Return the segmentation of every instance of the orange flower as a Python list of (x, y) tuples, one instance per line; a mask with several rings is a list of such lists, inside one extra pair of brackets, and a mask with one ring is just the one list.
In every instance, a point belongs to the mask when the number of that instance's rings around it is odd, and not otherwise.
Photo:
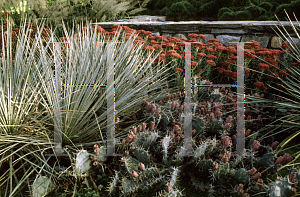
[(11, 15), (9, 12), (5, 11), (4, 12), (4, 13), (6, 16), (8, 15), (12, 16)]
[(206, 63), (206, 64), (214, 66), (216, 66), (216, 63), (215, 62), (211, 60), (207, 60)]
[(179, 68), (175, 68), (175, 73), (183, 72), (183, 69)]
[(260, 82), (255, 82), (253, 85), (253, 86), (258, 87), (263, 87), (264, 85), (264, 83)]

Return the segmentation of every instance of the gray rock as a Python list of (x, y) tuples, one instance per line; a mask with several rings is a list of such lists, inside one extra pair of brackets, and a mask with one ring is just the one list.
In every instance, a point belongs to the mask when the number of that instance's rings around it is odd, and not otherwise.
[(273, 38), (272, 36), (271, 43), (271, 47), (274, 48), (280, 48), (282, 45), (282, 39), (279, 38), (281, 37), (274, 36)]
[(216, 36), (216, 39), (220, 41), (220, 43), (221, 43), (226, 46), (233, 46), (234, 44), (235, 43), (231, 43), (231, 44), (227, 42), (239, 42), (241, 37), (242, 36), (238, 36), (222, 35), (218, 35), (220, 36)]
[(163, 36), (166, 36), (167, 39), (172, 37), (172, 35), (170, 34), (164, 33)]
[(158, 35), (159, 37), (160, 33), (158, 32), (150, 34), (153, 36), (157, 36)]
[(268, 44), (269, 41), (271, 37), (269, 36), (259, 36), (245, 35), (244, 37), (243, 35), (241, 42), (246, 42), (252, 40), (253, 40), (257, 41), (260, 45), (259, 49), (260, 48), (267, 48)]
[(188, 40), (188, 38), (183, 34), (177, 34), (172, 37), (181, 38), (182, 38), (186, 40)]
[(214, 35), (210, 34), (204, 34), (206, 38), (205, 39), (204, 43), (205, 43), (206, 45), (209, 40), (214, 38)]
[(213, 34), (245, 34), (248, 33), (242, 30), (225, 29), (212, 29), (211, 32)]

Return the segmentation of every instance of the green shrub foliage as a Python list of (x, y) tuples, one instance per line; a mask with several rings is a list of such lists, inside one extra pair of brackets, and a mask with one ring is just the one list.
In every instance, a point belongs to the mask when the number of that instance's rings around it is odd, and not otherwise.
[(179, 2), (172, 4), (171, 8), (170, 6), (170, 11), (168, 15), (166, 16), (170, 17), (174, 17), (175, 21), (180, 20), (184, 20), (189, 17), (192, 16), (193, 12), (193, 7), (190, 3), (186, 1), (181, 1), (183, 2)]
[(220, 18), (219, 17), (219, 21), (231, 21), (235, 20), (235, 16), (234, 13), (228, 12), (224, 12)]
[(271, 11), (271, 10), (273, 6), (270, 2), (262, 2), (264, 3), (260, 3), (258, 6), (266, 10), (267, 11)]
[(245, 10), (251, 12), (254, 19), (255, 18), (256, 18), (262, 15), (264, 15), (268, 12), (266, 10), (258, 6), (253, 5), (253, 6), (246, 7)]
[(218, 20), (223, 14), (223, 13), (227, 12), (231, 13), (229, 12), (233, 12), (230, 8), (226, 7), (224, 7), (220, 9), (218, 13)]
[(238, 20), (251, 20), (252, 16), (251, 12), (250, 12), (247, 10), (243, 11), (239, 11), (235, 12), (235, 19)]

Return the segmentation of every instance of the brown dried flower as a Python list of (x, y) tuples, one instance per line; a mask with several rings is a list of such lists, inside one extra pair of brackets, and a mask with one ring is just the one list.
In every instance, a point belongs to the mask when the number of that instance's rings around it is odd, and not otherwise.
[(261, 177), (261, 173), (259, 172), (255, 174), (251, 177), (251, 180), (255, 180)]
[(255, 174), (256, 172), (257, 171), (255, 167), (254, 167), (250, 170), (249, 170), (248, 174), (251, 176)]
[(256, 140), (254, 140), (252, 146), (252, 152), (256, 151), (259, 147), (260, 146), (260, 142)]

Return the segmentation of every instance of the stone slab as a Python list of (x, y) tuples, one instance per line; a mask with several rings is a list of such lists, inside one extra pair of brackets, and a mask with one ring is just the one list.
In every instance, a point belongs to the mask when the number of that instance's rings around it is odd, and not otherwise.
[(269, 41), (271, 37), (269, 36), (257, 36), (249, 35), (246, 35), (242, 36), (241, 42), (246, 42), (252, 40), (253, 40), (257, 41), (260, 45), (259, 49), (260, 48), (267, 48)]
[(237, 36), (225, 35), (219, 35), (215, 37), (217, 38), (216, 39), (220, 41), (220, 43), (221, 43), (226, 46), (231, 46), (235, 45), (233, 43), (229, 44), (228, 42), (239, 42), (241, 38), (241, 36)]
[(242, 30), (225, 29), (212, 29), (211, 32), (211, 34), (245, 34), (248, 33)]

